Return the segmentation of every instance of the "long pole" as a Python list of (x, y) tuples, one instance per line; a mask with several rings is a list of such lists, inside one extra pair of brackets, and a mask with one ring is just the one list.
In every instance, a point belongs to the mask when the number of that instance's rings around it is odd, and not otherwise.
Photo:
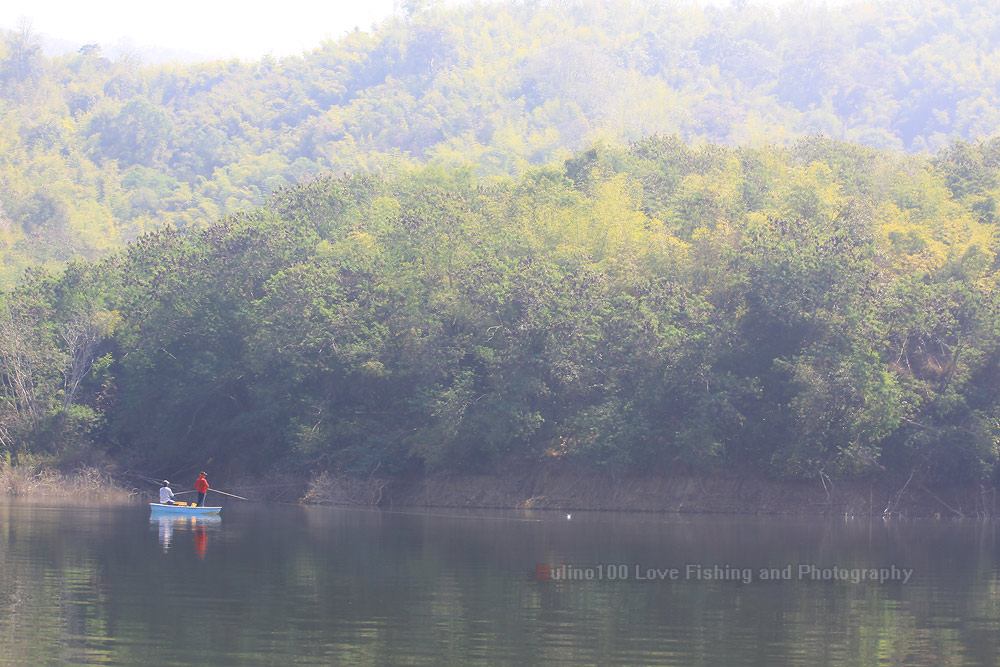
[(213, 491), (217, 493), (239, 499), (244, 500), (249, 500), (249, 499), (233, 494), (221, 491), (213, 488), (209, 488), (209, 491)]

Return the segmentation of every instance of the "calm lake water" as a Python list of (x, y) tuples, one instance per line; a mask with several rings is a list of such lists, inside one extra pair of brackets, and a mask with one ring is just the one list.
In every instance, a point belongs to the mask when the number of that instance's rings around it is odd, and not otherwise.
[(0, 501), (0, 664), (284, 665), (295, 664), (405, 665), (713, 665), (1000, 665), (1000, 545), (995, 522), (844, 519), (803, 519), (683, 515), (514, 512), (431, 510), (388, 511), (230, 503), (215, 520), (154, 519), (146, 506), (56, 507)]

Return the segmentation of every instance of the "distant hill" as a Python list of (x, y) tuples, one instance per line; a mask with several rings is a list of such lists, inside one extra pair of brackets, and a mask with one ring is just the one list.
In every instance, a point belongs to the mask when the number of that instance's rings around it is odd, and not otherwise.
[(987, 0), (865, 2), (839, 7), (789, 6), (779, 10), (740, 0), (722, 8), (644, 1), (537, 0), (450, 7), (419, 3), (373, 32), (356, 32), (321, 45), (303, 57), (145, 66), (133, 50), (113, 56), (92, 45), (66, 55), (47, 57), (37, 36), (22, 31), (4, 34), (0, 52), (0, 272), (9, 283), (30, 265), (60, 266), (74, 257), (99, 257), (147, 231), (165, 227), (202, 228), (239, 209), (260, 204), (271, 192), (323, 172), (391, 172), (421, 164), (466, 168), (486, 179), (558, 160), (593, 145), (628, 142), (652, 135), (675, 135), (686, 142), (737, 145), (785, 144), (815, 134), (895, 152), (940, 151), (956, 139), (975, 141), (995, 136), (1000, 125), (1000, 18)]
[[(113, 60), (120, 58), (125, 54), (137, 54), (144, 63), (150, 64), (175, 63), (186, 63), (191, 64), (205, 61), (210, 58), (205, 54), (192, 52), (158, 45), (139, 45), (123, 42), (98, 45), (102, 53), (107, 57)], [(78, 53), (82, 49), (94, 44), (90, 42), (78, 42), (41, 35), (40, 40), (43, 54), (50, 58), (57, 58), (70, 54)]]

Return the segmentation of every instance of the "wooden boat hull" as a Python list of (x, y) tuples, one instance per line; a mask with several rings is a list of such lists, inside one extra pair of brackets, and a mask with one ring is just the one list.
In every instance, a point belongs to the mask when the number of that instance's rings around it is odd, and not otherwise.
[(222, 507), (204, 507), (188, 506), (168, 505), (156, 503), (150, 503), (150, 509), (153, 514), (169, 514), (183, 516), (218, 515), (221, 511)]

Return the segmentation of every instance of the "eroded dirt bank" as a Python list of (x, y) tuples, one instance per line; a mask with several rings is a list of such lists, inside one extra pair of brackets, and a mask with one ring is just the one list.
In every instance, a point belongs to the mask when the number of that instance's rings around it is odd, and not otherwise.
[(561, 466), (512, 467), (490, 474), (430, 474), (415, 478), (356, 479), (327, 476), (324, 484), (313, 484), (303, 498), (307, 502), (401, 506), (681, 512), (703, 512), (880, 516), (889, 508), (892, 513), (913, 516), (967, 517), (996, 516), (997, 495), (995, 488), (979, 487), (958, 490), (929, 488), (916, 481), (875, 482), (851, 480), (809, 481), (774, 479), (763, 476), (729, 472), (613, 475)]

